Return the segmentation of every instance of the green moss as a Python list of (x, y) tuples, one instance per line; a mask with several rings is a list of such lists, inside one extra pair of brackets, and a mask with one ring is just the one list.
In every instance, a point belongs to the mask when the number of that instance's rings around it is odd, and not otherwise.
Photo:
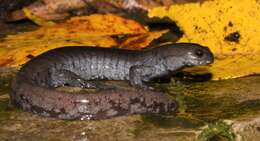
[(8, 110), (10, 110), (9, 99), (8, 94), (10, 93), (11, 89), (11, 82), (14, 75), (13, 74), (9, 74), (7, 75), (0, 75), (0, 119), (7, 119), (5, 118), (9, 117)]
[(260, 109), (260, 100), (247, 100), (249, 101), (245, 101), (239, 104), (238, 105), (239, 109), (242, 111), (248, 112), (252, 111), (256, 111)]
[(11, 74), (4, 76), (0, 76), (0, 96), (6, 94), (8, 94), (10, 92), (11, 88), (11, 83), (14, 76), (13, 74)]
[(0, 112), (6, 111), (8, 109), (9, 101), (8, 99), (3, 99), (5, 100), (0, 100)]
[[(192, 115), (195, 119), (199, 119), (208, 122), (212, 122), (220, 119), (229, 118), (234, 118), (246, 114), (253, 114), (258, 112), (260, 108), (260, 101), (259, 99), (243, 101), (241, 103), (236, 96), (228, 93), (237, 93), (237, 91), (241, 91), (247, 89), (249, 89), (248, 86), (252, 81), (258, 81), (260, 80), (253, 77), (252, 80), (248, 78), (237, 80), (213, 81), (203, 82), (191, 83), (183, 82), (185, 83), (178, 82), (177, 84), (174, 80), (170, 86), (169, 93), (174, 94), (175, 92), (175, 97), (181, 109), (179, 109), (180, 114), (186, 113)], [(215, 94), (219, 91), (224, 94), (218, 95)], [(246, 85), (245, 89), (241, 89)], [(231, 87), (235, 85), (237, 87)], [(185, 108), (185, 113), (184, 111)]]
[(186, 112), (191, 114), (197, 118), (205, 121), (210, 122), (215, 121), (220, 119), (233, 118), (247, 114), (252, 114), (257, 113), (257, 112), (260, 108), (260, 100), (250, 100), (242, 102), (241, 103), (235, 99), (230, 97), (208, 98), (207, 98), (186, 97), (186, 103), (188, 103)]
[(152, 124), (158, 127), (163, 128), (171, 128), (175, 127), (188, 128), (196, 128), (201, 126), (204, 125), (204, 122), (198, 119), (196, 119), (191, 116), (186, 114), (180, 115), (181, 114), (177, 115), (174, 114), (170, 115), (148, 115), (142, 116), (144, 123), (148, 124)]
[(199, 125), (215, 122), (222, 119), (230, 119), (240, 117), (244, 115), (251, 115), (255, 114), (259, 111), (260, 107), (260, 99), (248, 100), (240, 101), (237, 94), (240, 90), (242, 94), (249, 89), (248, 84), (259, 79), (242, 79), (240, 80), (227, 80), (223, 81), (195, 82), (180, 81), (172, 80), (171, 84), (168, 85), (167, 93), (174, 99), (176, 100), (178, 105), (178, 109), (177, 113), (173, 114), (166, 115), (151, 115), (143, 117), (144, 122), (153, 124), (159, 127), (167, 128), (179, 126), (185, 127), (189, 127), (193, 128)]
[(204, 125), (204, 122), (201, 120), (194, 117), (190, 114), (186, 112), (188, 103), (185, 102), (187, 102), (186, 99), (187, 96), (185, 94), (187, 89), (185, 84), (184, 84), (180, 81), (174, 80), (172, 79), (166, 90), (167, 93), (176, 101), (178, 106), (177, 113), (171, 113), (163, 115), (162, 114), (158, 115), (151, 115), (153, 114), (142, 116), (143, 121), (148, 124), (149, 123), (154, 125), (158, 127), (165, 128), (179, 127), (190, 128), (195, 128)]
[(148, 131), (152, 129), (152, 128), (151, 124), (146, 124), (148, 123), (144, 122), (142, 123), (137, 126), (136, 127), (134, 130), (130, 131), (135, 137), (137, 137), (141, 135), (143, 135), (141, 134), (145, 131)]
[(199, 134), (198, 140), (201, 141), (234, 141), (235, 139), (235, 134), (231, 132), (230, 126), (225, 123), (221, 121), (219, 121), (208, 125), (208, 128), (204, 129), (200, 135)]
[(184, 84), (179, 81), (177, 81), (173, 79), (172, 79), (167, 91), (168, 93), (169, 94), (175, 99), (178, 105), (178, 112), (182, 114), (184, 114), (185, 113), (187, 108), (185, 100), (185, 93), (186, 88)]

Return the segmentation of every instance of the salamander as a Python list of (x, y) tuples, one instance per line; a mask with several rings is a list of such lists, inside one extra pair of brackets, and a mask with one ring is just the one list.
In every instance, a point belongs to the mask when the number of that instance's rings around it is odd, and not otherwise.
[[(155, 48), (138, 51), (134, 50), (128, 50), (112, 48), (90, 47), (62, 47), (48, 51), (32, 59), (22, 66), (13, 82), (11, 97), (12, 103), (23, 110), (49, 117), (56, 117), (62, 119), (104, 119), (117, 116), (148, 113), (157, 113), (174, 111), (176, 108), (176, 102), (167, 97), (167, 95), (161, 92), (151, 90), (148, 84), (151, 80), (169, 75), (186, 67), (211, 64), (214, 61), (212, 52), (208, 48), (198, 44), (186, 43), (176, 43), (161, 46)], [(103, 90), (86, 94), (81, 92), (74, 94), (58, 91), (54, 88), (66, 85), (87, 88), (97, 88), (103, 87), (94, 82), (97, 80), (126, 80), (136, 89), (131, 91), (112, 89)]]

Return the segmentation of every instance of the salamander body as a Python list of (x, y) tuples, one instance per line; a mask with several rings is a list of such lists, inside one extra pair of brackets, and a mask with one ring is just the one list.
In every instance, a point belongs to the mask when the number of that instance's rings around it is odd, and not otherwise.
[[(151, 91), (146, 83), (153, 79), (162, 77), (170, 74), (185, 67), (209, 64), (213, 62), (213, 55), (208, 48), (197, 44), (183, 43), (166, 45), (156, 48), (139, 51), (105, 48), (79, 47), (64, 47), (51, 50), (44, 53), (34, 58), (24, 65), (17, 74), (16, 78), (13, 83), (13, 91), (11, 95), (11, 99), (13, 103), (24, 110), (39, 114), (44, 116), (55, 117), (63, 119), (101, 119), (124, 115), (148, 113), (156, 113), (173, 111), (177, 108), (175, 102), (171, 100), (164, 94), (160, 92)], [(96, 88), (101, 86), (96, 85), (92, 80), (128, 80), (132, 86), (142, 88), (131, 91), (115, 90), (105, 90), (94, 93), (86, 94), (83, 93), (73, 94), (57, 91), (53, 88), (66, 85), (88, 88)]]

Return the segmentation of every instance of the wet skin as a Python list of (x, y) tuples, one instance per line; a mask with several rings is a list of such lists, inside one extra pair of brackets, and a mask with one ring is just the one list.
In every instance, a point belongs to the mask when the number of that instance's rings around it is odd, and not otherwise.
[[(185, 67), (209, 64), (213, 62), (213, 55), (208, 48), (197, 44), (183, 43), (166, 45), (156, 48), (139, 51), (133, 51), (127, 50), (106, 48), (66, 47), (51, 50), (42, 54), (25, 64), (18, 73), (13, 88), (13, 93), (11, 96), (13, 103), (25, 110), (40, 114), (46, 116), (50, 116), (65, 119), (73, 119), (83, 117), (86, 112), (79, 111), (78, 106), (73, 105), (76, 110), (71, 107), (68, 111), (68, 104), (64, 101), (61, 105), (54, 107), (48, 106), (50, 98), (56, 99), (60, 98), (60, 102), (64, 98), (66, 94), (53, 90), (53, 88), (66, 85), (88, 88), (101, 88), (105, 85), (97, 85), (94, 80), (128, 80), (132, 86), (144, 89), (150, 88), (145, 84), (155, 78), (159, 78), (173, 73)], [(154, 94), (156, 92), (147, 91), (148, 95), (135, 95), (136, 97), (131, 99), (132, 95), (128, 94), (122, 95), (124, 93), (139, 93), (137, 92), (120, 92), (114, 91), (114, 96), (103, 93), (102, 94), (95, 94), (94, 98), (89, 95), (84, 95), (84, 99), (87, 99), (88, 103), (87, 114), (93, 115), (95, 119), (107, 118), (116, 116), (150, 112), (155, 113), (171, 111), (176, 108), (174, 103), (166, 99), (165, 96)], [(33, 89), (37, 88), (37, 94), (34, 95), (32, 91), (28, 92), (28, 88)], [(74, 99), (79, 96), (68, 96), (68, 99)], [(98, 106), (101, 101), (106, 108)], [(119, 98), (122, 96), (126, 98), (123, 100)], [(90, 107), (96, 107), (96, 109), (92, 110)], [(96, 103), (91, 104), (91, 101), (96, 101)], [(53, 94), (46, 94), (47, 91)], [(41, 100), (36, 99), (41, 96)], [(53, 99), (53, 103), (58, 102)], [(38, 103), (33, 102), (38, 100)], [(129, 105), (124, 107), (123, 105)]]

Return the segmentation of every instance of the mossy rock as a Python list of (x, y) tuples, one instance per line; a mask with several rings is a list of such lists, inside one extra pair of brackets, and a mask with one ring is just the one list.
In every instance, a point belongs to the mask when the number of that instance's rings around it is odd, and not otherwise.
[(6, 141), (9, 140), (18, 140), (22, 141), (35, 140), (42, 141), (63, 140), (67, 141), (82, 140), (89, 140), (96, 141), (105, 139), (109, 141), (116, 140), (125, 140), (130, 141), (134, 140), (169, 141), (173, 140), (178, 141), (192, 141), (196, 140), (207, 141), (231, 141), (239, 139), (244, 140), (257, 141), (260, 136), (260, 116), (259, 112), (260, 106), (260, 86), (259, 88), (260, 77), (258, 76), (228, 80), (218, 81), (208, 81), (202, 82), (182, 81), (176, 82), (164, 87), (170, 96), (176, 99), (182, 109), (175, 113), (170, 113), (162, 115), (139, 115), (124, 117), (120, 117), (106, 120), (92, 121), (67, 121), (41, 117), (16, 109), (10, 104), (8, 95), (11, 89), (11, 81), (14, 75), (1, 75), (0, 82), (1, 83), (0, 90), (0, 140)]

